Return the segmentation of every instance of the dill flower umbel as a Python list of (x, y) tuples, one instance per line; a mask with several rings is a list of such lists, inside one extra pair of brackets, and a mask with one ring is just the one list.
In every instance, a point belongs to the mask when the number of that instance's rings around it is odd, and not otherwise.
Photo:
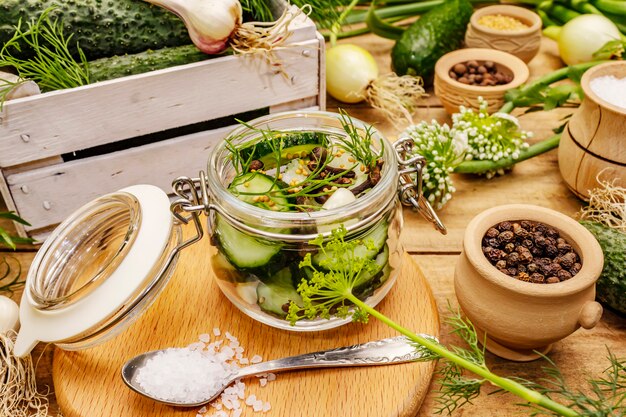
[[(485, 160), (498, 161), (504, 158), (518, 159), (521, 151), (526, 149), (530, 146), (525, 141), (532, 136), (532, 133), (521, 130), (517, 118), (505, 113), (495, 113), (491, 115), (487, 112), (488, 103), (484, 99), (479, 98), (480, 107), (477, 113), (462, 106), (460, 112), (452, 115), (453, 125), (452, 129), (466, 133), (469, 147), (465, 157), (466, 160)], [(504, 168), (496, 171), (488, 171), (484, 173), (489, 179), (497, 174), (504, 175)]]

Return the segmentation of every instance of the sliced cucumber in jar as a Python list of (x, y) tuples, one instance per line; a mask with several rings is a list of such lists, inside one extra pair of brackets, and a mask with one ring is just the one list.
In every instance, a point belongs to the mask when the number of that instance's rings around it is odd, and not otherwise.
[[(387, 238), (389, 223), (386, 221), (381, 221), (378, 225), (371, 229), (367, 235), (361, 238), (359, 243), (355, 246), (351, 254), (352, 259), (360, 258), (374, 259), (385, 245)], [(312, 257), (312, 261), (315, 265), (325, 269), (329, 269), (344, 270), (351, 262), (344, 262), (332, 251), (327, 249), (324, 251), (320, 251)]]
[(282, 191), (286, 187), (285, 183), (267, 175), (256, 172), (250, 172), (237, 177), (233, 181), (229, 187), (229, 191), (239, 199), (247, 203), (276, 211), (288, 211), (289, 200), (287, 194)]
[(257, 289), (257, 298), (259, 307), (263, 310), (274, 314), (284, 318), (287, 315), (290, 302), (293, 301), (299, 305), (303, 304), (301, 297), (293, 286), (291, 268), (285, 267), (273, 276), (271, 280), (259, 283)]
[[(262, 162), (265, 170), (271, 169), (276, 167), (278, 162), (276, 149), (282, 148), (280, 156), (282, 162), (308, 155), (317, 146), (326, 146), (328, 142), (327, 136), (323, 133), (319, 132), (287, 132), (274, 137), (251, 144), (239, 149), (239, 153), (243, 160), (258, 160)], [(279, 145), (282, 141), (282, 146)]]
[(215, 233), (219, 246), (231, 264), (237, 268), (247, 270), (267, 266), (270, 264), (278, 263), (284, 257), (281, 252), (283, 244), (259, 240), (245, 233), (238, 230), (232, 226), (224, 219), (217, 214), (215, 221)]
[(363, 300), (368, 297), (388, 279), (391, 269), (388, 262), (389, 260), (389, 248), (386, 244), (382, 250), (375, 258), (376, 267), (374, 269), (367, 271), (362, 271), (361, 276), (357, 279), (363, 283), (354, 289), (354, 295)]

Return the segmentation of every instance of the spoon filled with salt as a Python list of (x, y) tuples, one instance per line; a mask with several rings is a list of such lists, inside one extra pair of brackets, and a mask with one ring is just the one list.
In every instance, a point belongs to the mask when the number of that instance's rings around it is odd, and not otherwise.
[[(178, 407), (196, 407), (214, 401), (232, 382), (252, 376), (270, 373), (317, 368), (389, 365), (424, 360), (428, 355), (428, 351), (419, 349), (404, 336), (400, 336), (367, 343), (283, 358), (259, 363), (240, 368), (229, 366), (217, 356), (206, 355), (202, 351), (185, 349), (166, 349), (147, 352), (130, 359), (122, 368), (122, 377), (127, 386), (137, 393), (159, 402)], [(436, 340), (433, 336), (422, 335), (431, 339)]]

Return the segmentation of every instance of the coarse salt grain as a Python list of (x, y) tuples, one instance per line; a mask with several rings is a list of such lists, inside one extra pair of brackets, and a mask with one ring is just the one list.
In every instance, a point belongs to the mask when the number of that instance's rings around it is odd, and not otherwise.
[(214, 336), (218, 337), (219, 336), (221, 335), (221, 332), (219, 328), (214, 328), (213, 331)]
[(259, 363), (262, 361), (262, 357), (258, 355), (254, 355), (250, 360), (250, 363), (254, 364)]
[(590, 82), (590, 88), (597, 96), (613, 105), (626, 109), (626, 77), (619, 79), (612, 75), (594, 77)]
[(255, 403), (256, 399), (256, 395), (252, 394), (246, 399), (245, 404), (251, 406)]
[(210, 398), (218, 392), (231, 373), (228, 366), (217, 357), (200, 351), (187, 348), (170, 348), (158, 353), (146, 362), (144, 366), (139, 369), (136, 377), (137, 382), (147, 394), (166, 401), (187, 402), (200, 402)]
[(263, 406), (263, 407), (262, 411), (265, 412), (269, 411), (271, 408), (271, 404), (269, 402), (265, 402)]
[(238, 409), (233, 412), (232, 417), (240, 417), (243, 411), (243, 409)]
[(266, 378), (260, 378), (259, 381), (261, 387), (265, 387), (266, 386), (268, 381), (267, 380)]
[(199, 337), (199, 339), (201, 342), (206, 343), (210, 342), (211, 338), (212, 337), (208, 334), (201, 334)]
[(267, 380), (271, 382), (272, 381), (276, 380), (276, 375), (273, 373), (268, 373), (267, 376)]

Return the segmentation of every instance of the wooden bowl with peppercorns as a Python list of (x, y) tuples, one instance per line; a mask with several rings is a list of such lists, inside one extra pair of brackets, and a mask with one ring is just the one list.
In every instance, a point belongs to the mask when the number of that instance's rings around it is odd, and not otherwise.
[(602, 315), (602, 307), (595, 301), (595, 283), (603, 268), (603, 254), (600, 246), (591, 233), (573, 219), (556, 211), (533, 205), (514, 204), (495, 207), (479, 214), (469, 223), (464, 236), (463, 249), (455, 270), (455, 292), (462, 310), (473, 323), (480, 334), (485, 336), (487, 350), (503, 358), (518, 361), (530, 361), (549, 351), (555, 343), (581, 327), (588, 329), (596, 325)]
[(498, 111), (504, 103), (504, 95), (507, 90), (518, 87), (527, 81), (529, 74), (528, 66), (521, 60), (513, 55), (493, 49), (475, 48), (467, 48), (453, 51), (440, 58), (435, 65), (434, 90), (446, 111), (451, 114), (458, 112), (461, 106), (478, 110), (480, 105), (479, 96), (487, 101), (489, 114)]

